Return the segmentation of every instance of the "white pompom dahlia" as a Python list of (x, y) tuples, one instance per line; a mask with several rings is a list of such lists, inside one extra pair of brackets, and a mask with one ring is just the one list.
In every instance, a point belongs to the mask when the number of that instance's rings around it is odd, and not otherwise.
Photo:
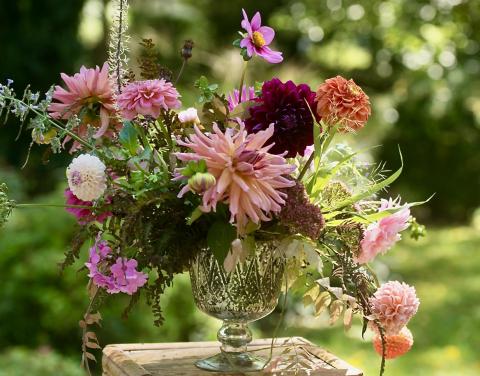
[(83, 154), (73, 159), (66, 171), (69, 187), (70, 189), (77, 198), (84, 201), (91, 201), (101, 197), (106, 189), (106, 167), (102, 161), (98, 157), (87, 154)]

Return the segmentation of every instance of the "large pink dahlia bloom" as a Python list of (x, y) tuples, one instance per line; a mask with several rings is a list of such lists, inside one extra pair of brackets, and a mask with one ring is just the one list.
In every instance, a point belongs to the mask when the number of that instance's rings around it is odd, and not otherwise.
[[(108, 74), (108, 64), (105, 62), (102, 68), (97, 67), (88, 69), (82, 65), (80, 72), (71, 76), (61, 73), (61, 77), (68, 88), (65, 89), (60, 86), (56, 86), (52, 98), (58, 102), (52, 102), (48, 108), (50, 115), (56, 119), (68, 119), (75, 115), (79, 116), (80, 120), (80, 124), (78, 128), (71, 130), (81, 137), (86, 137), (88, 134), (88, 125), (99, 129), (94, 135), (95, 138), (113, 135), (113, 130), (108, 126), (112, 124), (115, 128), (119, 125), (115, 118), (116, 112), (114, 102), (113, 91)], [(81, 145), (74, 140), (71, 150), (72, 152), (79, 149)], [(66, 136), (65, 142), (70, 141), (70, 137)]]
[[(363, 239), (361, 241), (360, 253), (355, 257), (355, 261), (360, 264), (363, 264), (371, 261), (380, 253), (384, 253), (390, 249), (393, 245), (401, 239), (400, 231), (401, 232), (409, 227), (410, 211), (409, 207), (405, 206), (397, 212), (369, 225), (364, 233)], [(380, 212), (388, 209), (399, 207), (399, 203), (391, 199), (389, 200), (382, 200), (379, 210)]]
[[(293, 186), (295, 183), (285, 177), (296, 168), (288, 164), (283, 156), (268, 153), (273, 144), (265, 145), (274, 133), (273, 125), (263, 131), (248, 135), (242, 123), (239, 130), (229, 128), (224, 133), (214, 124), (214, 134), (204, 134), (195, 126), (195, 133), (186, 140), (178, 143), (192, 150), (192, 153), (177, 153), (177, 157), (183, 161), (193, 161), (205, 160), (208, 171), (216, 178), (216, 184), (203, 193), (203, 202), (202, 211), (209, 212), (215, 209), (218, 202), (228, 202), (232, 221), (237, 224), (238, 230), (241, 234), (249, 220), (257, 223), (270, 220), (270, 212), (279, 213), (285, 202), (286, 194), (279, 189)], [(188, 184), (179, 193), (180, 197), (191, 189)]]
[(372, 313), (380, 322), (388, 335), (398, 334), (401, 330), (417, 312), (420, 302), (416, 295), (415, 288), (404, 283), (396, 281), (390, 281), (381, 285), (380, 287), (369, 300)]
[(162, 109), (165, 110), (180, 108), (182, 103), (179, 100), (180, 95), (172, 83), (168, 82), (164, 79), (149, 80), (133, 82), (129, 84), (124, 88), (122, 93), (117, 98), (117, 102), (124, 118), (130, 120), (134, 119), (137, 115), (146, 115), (158, 118)]

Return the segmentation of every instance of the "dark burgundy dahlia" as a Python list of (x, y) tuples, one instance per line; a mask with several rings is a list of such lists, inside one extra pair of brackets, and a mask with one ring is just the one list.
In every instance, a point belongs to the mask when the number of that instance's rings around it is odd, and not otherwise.
[[(246, 130), (250, 133), (255, 133), (268, 128), (270, 124), (274, 123), (274, 134), (270, 140), (275, 143), (270, 152), (274, 154), (281, 154), (287, 150), (286, 157), (294, 157), (298, 154), (303, 155), (306, 147), (313, 144), (313, 123), (312, 112), (315, 112), (315, 94), (308, 85), (304, 84), (297, 85), (290, 81), (283, 83), (277, 78), (263, 83), (261, 95), (255, 100), (258, 104), (251, 107), (249, 111), (251, 116), (245, 120)], [(309, 105), (312, 110), (310, 112)]]

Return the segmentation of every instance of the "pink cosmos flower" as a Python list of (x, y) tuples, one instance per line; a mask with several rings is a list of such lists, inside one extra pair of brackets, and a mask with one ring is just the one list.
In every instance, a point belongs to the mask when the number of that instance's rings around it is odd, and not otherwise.
[(128, 120), (133, 120), (138, 114), (158, 118), (162, 109), (165, 110), (180, 108), (182, 103), (179, 100), (180, 95), (172, 83), (168, 82), (164, 79), (149, 80), (133, 82), (129, 84), (124, 88), (122, 93), (117, 98), (117, 102), (120, 108), (123, 117)]
[(402, 329), (416, 313), (420, 303), (416, 295), (415, 288), (403, 283), (396, 281), (391, 281), (382, 284), (369, 300), (372, 313), (380, 322), (384, 328), (387, 335), (391, 335), (399, 333)]
[(248, 87), (244, 85), (242, 89), (242, 95), (240, 99), (240, 93), (238, 89), (236, 89), (231, 93), (227, 96), (228, 106), (229, 110), (232, 111), (241, 103), (252, 100), (256, 98), (255, 89), (254, 87)]
[[(208, 172), (215, 177), (216, 183), (203, 193), (203, 204), (201, 208), (204, 212), (215, 211), (218, 202), (225, 202), (229, 204), (232, 222), (236, 222), (239, 233), (243, 232), (248, 220), (257, 223), (270, 220), (270, 212), (279, 213), (287, 195), (279, 189), (293, 186), (295, 183), (284, 176), (289, 174), (296, 168), (286, 163), (284, 156), (271, 154), (267, 151), (274, 145), (264, 146), (273, 134), (274, 130), (273, 125), (264, 131), (248, 135), (242, 123), (239, 130), (229, 128), (223, 133), (215, 123), (213, 127), (214, 134), (204, 134), (195, 126), (193, 135), (185, 141), (179, 140), (179, 144), (192, 150), (192, 153), (176, 153), (177, 157), (183, 161), (193, 161), (205, 160)], [(179, 198), (192, 188), (187, 185), (179, 192)], [(176, 180), (184, 178), (178, 170)]]
[(147, 282), (147, 275), (136, 270), (138, 265), (137, 260), (118, 257), (113, 265), (109, 266), (112, 261), (112, 250), (105, 241), (99, 241), (98, 238), (96, 243), (90, 250), (88, 262), (85, 264), (89, 271), (88, 275), (96, 286), (106, 289), (107, 292), (112, 294), (121, 292), (132, 295)]
[[(101, 70), (99, 67), (88, 69), (82, 66), (79, 72), (71, 76), (61, 73), (61, 76), (67, 87), (67, 90), (57, 85), (53, 94), (53, 99), (59, 101), (50, 103), (48, 110), (51, 117), (57, 119), (68, 119), (75, 115), (79, 116), (80, 120), (80, 125), (72, 131), (82, 138), (88, 136), (88, 125), (99, 129), (94, 135), (95, 139), (104, 136), (111, 136), (120, 125), (115, 118), (116, 113), (113, 94), (113, 90), (108, 75), (108, 64), (105, 62)], [(80, 149), (81, 145), (75, 140), (70, 151), (72, 152)], [(64, 142), (72, 140), (68, 135)], [(108, 126), (113, 124), (113, 128)]]
[[(360, 253), (354, 257), (356, 262), (360, 264), (364, 264), (371, 261), (380, 253), (384, 253), (390, 249), (393, 245), (401, 239), (400, 232), (408, 228), (410, 215), (410, 210), (408, 206), (405, 206), (397, 212), (369, 225), (364, 233), (363, 238), (360, 243)], [(387, 200), (382, 199), (379, 211), (380, 212), (388, 209), (400, 207), (399, 202), (391, 199)]]
[[(98, 222), (103, 223), (108, 217), (112, 216), (112, 213), (107, 211), (99, 213), (95, 213), (92, 209), (84, 208), (75, 208), (67, 207), (66, 211), (74, 215), (80, 225), (85, 225), (91, 222), (97, 221)], [(65, 195), (67, 205), (78, 206), (87, 206), (92, 207), (94, 202), (90, 201), (84, 201), (77, 198), (69, 188), (64, 191), (64, 197)]]
[[(411, 331), (405, 326), (398, 334), (385, 336), (385, 359), (393, 359), (402, 355), (408, 352), (411, 348), (413, 344), (413, 337)], [(373, 340), (373, 346), (376, 352), (381, 356), (383, 351), (381, 337), (378, 333)]]
[(269, 46), (274, 39), (275, 33), (272, 28), (265, 26), (261, 26), (261, 16), (259, 12), (256, 13), (250, 22), (244, 9), (242, 9), (244, 19), (242, 20), (241, 25), (243, 29), (247, 32), (246, 36), (240, 41), (240, 47), (246, 48), (247, 54), (250, 57), (257, 55), (261, 57), (270, 63), (279, 63), (283, 61), (282, 53), (280, 52), (271, 50)]
[(317, 91), (316, 97), (317, 107), (317, 113), (322, 119), (324, 124), (332, 127), (338, 125), (338, 129), (342, 132), (356, 131), (363, 128), (371, 113), (369, 98), (363, 91), (352, 79), (348, 80), (340, 76), (328, 79), (321, 85)]

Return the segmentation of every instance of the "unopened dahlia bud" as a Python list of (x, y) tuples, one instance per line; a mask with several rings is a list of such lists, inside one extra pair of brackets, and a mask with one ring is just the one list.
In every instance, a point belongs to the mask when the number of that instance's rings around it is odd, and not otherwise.
[(196, 192), (197, 193), (202, 193), (204, 192), (216, 184), (216, 180), (214, 176), (211, 174), (207, 172), (208, 173), (197, 173), (191, 177), (188, 181), (188, 184), (192, 191)]
[(55, 136), (56, 138), (57, 132), (55, 129), (51, 129), (48, 131), (44, 133), (39, 129), (35, 127), (32, 131), (32, 140), (39, 145), (42, 144), (46, 145), (50, 143)]
[(197, 109), (192, 107), (178, 113), (178, 117), (179, 121), (183, 124), (194, 125), (199, 125), (200, 123), (200, 118), (199, 120)]

